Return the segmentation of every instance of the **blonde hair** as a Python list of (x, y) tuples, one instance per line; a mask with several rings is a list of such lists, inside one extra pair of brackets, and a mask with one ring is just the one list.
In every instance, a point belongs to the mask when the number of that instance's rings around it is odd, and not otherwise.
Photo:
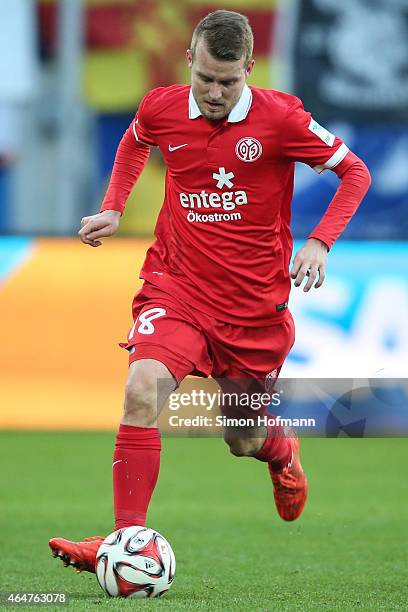
[(245, 57), (245, 63), (249, 62), (252, 58), (254, 41), (253, 34), (248, 18), (240, 13), (224, 10), (218, 10), (209, 14), (198, 23), (192, 35), (191, 47), (192, 57), (194, 58), (198, 41), (203, 38), (207, 46), (209, 53), (216, 59), (227, 61), (235, 61)]

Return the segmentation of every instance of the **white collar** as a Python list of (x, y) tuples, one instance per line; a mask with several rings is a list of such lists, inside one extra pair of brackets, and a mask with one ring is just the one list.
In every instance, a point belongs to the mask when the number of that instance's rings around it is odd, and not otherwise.
[[(228, 122), (233, 123), (241, 121), (246, 118), (252, 104), (252, 90), (245, 84), (240, 98), (234, 107), (233, 107), (228, 116)], [(189, 119), (195, 119), (202, 115), (190, 87), (189, 98)]]

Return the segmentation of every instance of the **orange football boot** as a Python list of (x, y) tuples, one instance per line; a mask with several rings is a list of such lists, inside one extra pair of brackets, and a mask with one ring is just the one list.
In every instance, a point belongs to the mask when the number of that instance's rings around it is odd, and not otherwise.
[(281, 518), (286, 521), (292, 521), (297, 519), (302, 512), (307, 499), (308, 489), (308, 483), (306, 477), (299, 460), (299, 453), (300, 443), (294, 431), (286, 427), (289, 434), (287, 437), (292, 447), (292, 455), (290, 463), (286, 467), (281, 470), (273, 470), (270, 464), (268, 465), (270, 474), (274, 487), (274, 496), (277, 510)]
[(58, 557), (62, 560), (65, 567), (72, 566), (76, 569), (77, 573), (84, 571), (95, 573), (95, 564), (97, 552), (105, 537), (95, 536), (94, 537), (86, 538), (83, 541), (77, 542), (70, 541), (62, 538), (53, 538), (49, 540), (49, 544), (53, 557)]

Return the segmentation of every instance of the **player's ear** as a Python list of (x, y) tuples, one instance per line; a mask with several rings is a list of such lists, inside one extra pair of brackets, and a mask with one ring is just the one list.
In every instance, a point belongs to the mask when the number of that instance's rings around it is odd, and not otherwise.
[(254, 67), (255, 61), (254, 59), (251, 59), (248, 63), (245, 70), (246, 76), (247, 79), (250, 75)]
[(192, 53), (191, 49), (187, 49), (186, 54), (186, 58), (189, 69), (190, 68), (192, 67), (193, 59)]

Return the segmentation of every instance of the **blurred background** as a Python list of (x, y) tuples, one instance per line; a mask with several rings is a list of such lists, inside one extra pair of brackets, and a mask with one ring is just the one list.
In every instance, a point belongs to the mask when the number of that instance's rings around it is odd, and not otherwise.
[[(120, 411), (128, 355), (117, 347), (131, 325), (130, 300), (140, 285), (138, 274), (163, 198), (165, 169), (159, 152), (155, 150), (129, 201), (118, 236), (97, 249), (85, 248), (75, 236), (82, 216), (97, 212), (107, 186), (116, 148), (144, 93), (155, 86), (190, 82), (184, 56), (197, 20), (218, 6), (199, 0), (2, 0), (0, 4), (0, 342), (0, 426), (7, 427), (115, 428)], [(369, 377), (379, 375), (407, 377), (408, 340), (408, 0), (344, 0), (340, 3), (333, 0), (225, 0), (221, 7), (246, 13), (254, 29), (256, 66), (249, 84), (297, 94), (317, 121), (344, 139), (348, 146), (368, 164), (374, 183), (354, 219), (329, 255), (326, 285), (317, 292), (292, 291), (291, 306), (297, 325), (297, 341), (281, 374), (302, 377)], [(339, 183), (334, 173), (315, 174), (307, 165), (297, 167), (292, 230), (299, 244), (319, 220)]]

